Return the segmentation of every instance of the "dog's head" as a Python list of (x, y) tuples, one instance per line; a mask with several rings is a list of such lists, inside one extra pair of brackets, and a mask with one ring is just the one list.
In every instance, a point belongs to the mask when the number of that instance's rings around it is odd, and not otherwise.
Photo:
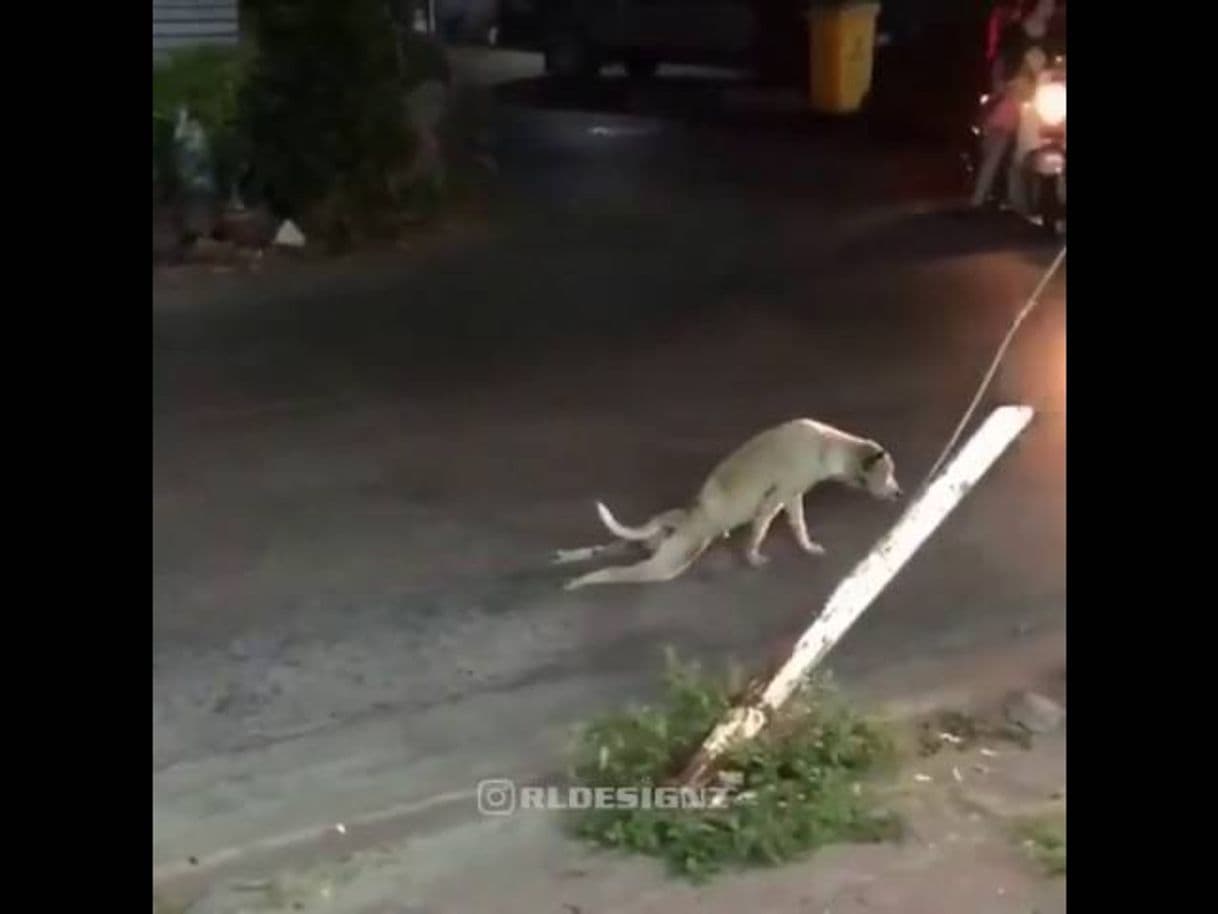
[(895, 465), (892, 457), (883, 447), (873, 441), (865, 444), (858, 476), (854, 481), (856, 485), (879, 498), (887, 500), (896, 500), (902, 496), (902, 490), (895, 477)]

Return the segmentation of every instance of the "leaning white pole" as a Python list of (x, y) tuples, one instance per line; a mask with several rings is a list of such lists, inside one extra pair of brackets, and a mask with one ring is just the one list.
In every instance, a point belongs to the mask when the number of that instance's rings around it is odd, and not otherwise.
[(893, 527), (832, 593), (820, 614), (800, 638), (792, 652), (754, 702), (733, 709), (711, 733), (681, 776), (682, 782), (697, 782), (709, 771), (715, 759), (737, 741), (751, 738), (763, 728), (770, 714), (787, 701), (810, 670), (821, 661), (927, 539), (1031, 421), (1034, 411), (1028, 406), (1007, 406), (996, 409)]

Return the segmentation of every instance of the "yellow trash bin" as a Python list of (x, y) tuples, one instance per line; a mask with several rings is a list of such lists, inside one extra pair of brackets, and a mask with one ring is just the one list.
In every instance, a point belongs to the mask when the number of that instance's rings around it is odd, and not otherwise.
[(876, 24), (881, 5), (871, 0), (819, 0), (810, 7), (808, 14), (809, 48), (809, 103), (814, 110), (825, 113), (844, 114), (859, 110), (871, 87)]

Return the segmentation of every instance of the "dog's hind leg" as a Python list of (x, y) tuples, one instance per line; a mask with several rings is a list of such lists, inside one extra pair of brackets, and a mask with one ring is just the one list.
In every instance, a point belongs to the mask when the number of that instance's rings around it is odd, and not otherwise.
[(658, 514), (648, 522), (647, 526), (655, 526), (657, 531), (642, 541), (629, 539), (618, 540), (610, 543), (570, 549), (556, 549), (551, 557), (551, 564), (564, 564), (582, 562), (596, 558), (622, 555), (638, 547), (643, 547), (646, 551), (654, 553), (679, 525), (688, 513), (686, 509), (675, 509)]
[(692, 543), (686, 538), (676, 535), (668, 538), (661, 543), (651, 557), (634, 565), (605, 568), (568, 581), (563, 589), (572, 590), (595, 584), (658, 582), (671, 580), (685, 571), (709, 546), (710, 540), (705, 538)]
[(751, 533), (746, 553), (746, 560), (754, 567), (760, 567), (767, 563), (768, 559), (760, 552), (761, 545), (767, 534), (771, 524), (783, 507), (783, 503), (776, 490), (769, 490), (759, 506), (752, 523)]
[(618, 540), (610, 543), (569, 549), (558, 549), (553, 552), (551, 558), (551, 564), (563, 564), (583, 562), (610, 555), (619, 555), (628, 552), (631, 548), (631, 541)]

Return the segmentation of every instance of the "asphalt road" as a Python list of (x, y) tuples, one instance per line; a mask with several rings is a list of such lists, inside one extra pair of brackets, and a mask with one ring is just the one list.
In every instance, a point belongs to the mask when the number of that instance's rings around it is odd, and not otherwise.
[[(735, 543), (714, 549), (685, 577), (664, 585), (560, 591), (568, 570), (547, 567), (550, 550), (604, 540), (592, 506), (601, 497), (629, 522), (681, 501), (724, 452), (767, 423), (809, 415), (885, 442), (908, 489), (914, 487), (944, 444), (1010, 321), (1055, 251), (1018, 225), (943, 211), (933, 151), (890, 145), (848, 128), (689, 123), (627, 105), (614, 113), (506, 108), (496, 124), (501, 190), (488, 228), (455, 236), (433, 253), (285, 278), (192, 287), (157, 282), (154, 300), (153, 814), (159, 860), (331, 817), (343, 803), (368, 809), (462, 787), (549, 751), (538, 735), (653, 688), (664, 644), (696, 657), (757, 662), (802, 629), (825, 594), (894, 519), (895, 508), (831, 486), (808, 498), (808, 525), (829, 555), (804, 557), (776, 523), (765, 570), (749, 569)], [(1029, 402), (1040, 410), (1034, 425), (842, 642), (832, 664), (847, 679), (914, 657), (992, 644), (1064, 622), (1064, 283), (1058, 280), (1020, 334), (988, 402)]]

